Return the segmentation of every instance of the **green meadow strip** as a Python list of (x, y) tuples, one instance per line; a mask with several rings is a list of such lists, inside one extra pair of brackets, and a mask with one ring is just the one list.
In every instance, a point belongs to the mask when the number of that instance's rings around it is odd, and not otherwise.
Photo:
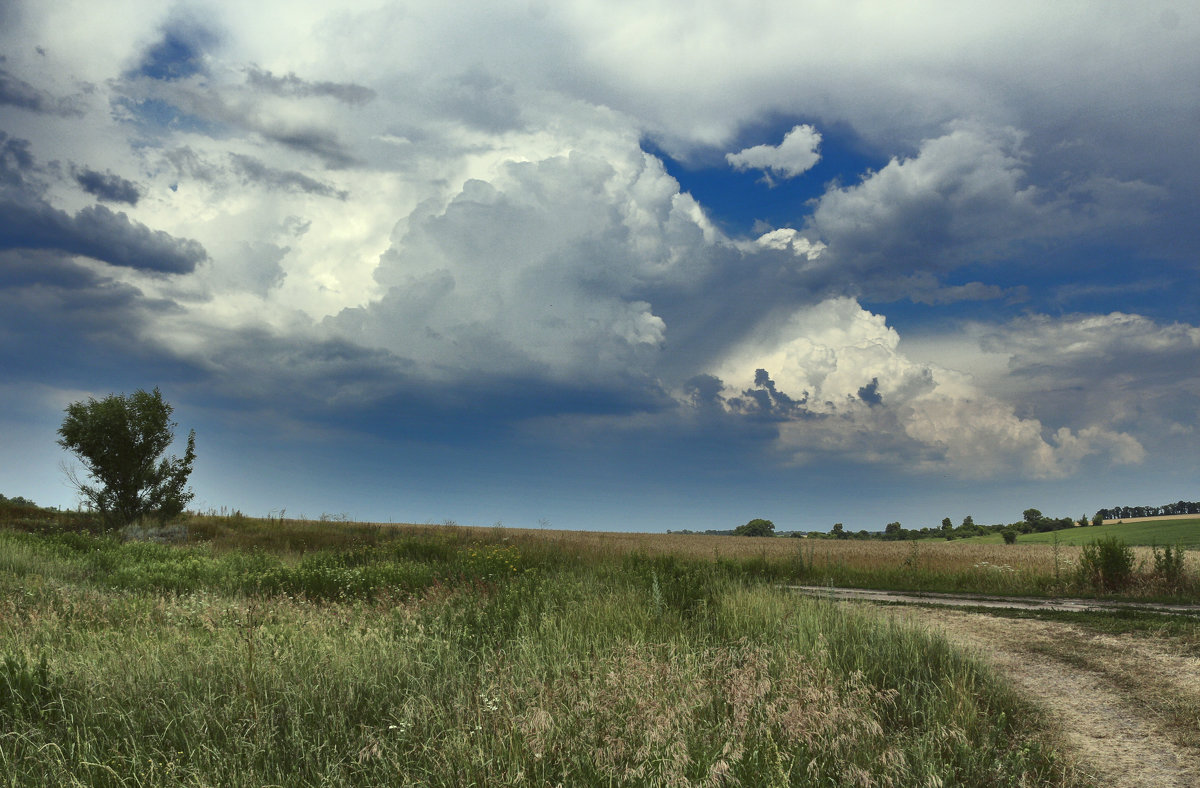
[(374, 545), (284, 553), (123, 543), (108, 538), (0, 534), (0, 785), (76, 786), (689, 785), (1069, 786), (1078, 784), (1033, 712), (990, 673), (933, 635), (852, 607), (794, 597), (764, 581), (762, 567), (638, 554), (586, 562), (548, 548), (462, 542), (431, 534)]

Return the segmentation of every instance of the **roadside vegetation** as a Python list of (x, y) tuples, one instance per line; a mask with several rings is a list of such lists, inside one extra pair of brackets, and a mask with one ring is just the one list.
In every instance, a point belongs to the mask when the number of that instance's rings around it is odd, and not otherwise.
[(801, 553), (692, 556), (603, 545), (603, 536), (437, 526), (383, 526), (205, 517), (117, 534), (90, 533), (86, 516), (17, 507), (0, 518), (0, 784), (16, 786), (507, 785), (1078, 785), (1035, 713), (988, 671), (935, 636), (866, 610), (794, 597), (768, 581), (803, 574), (814, 558)]

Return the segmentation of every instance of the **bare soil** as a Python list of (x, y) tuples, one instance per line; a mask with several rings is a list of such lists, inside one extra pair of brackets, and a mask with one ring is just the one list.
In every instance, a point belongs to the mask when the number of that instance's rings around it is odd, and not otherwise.
[(1197, 788), (1200, 784), (1200, 661), (1165, 639), (1101, 634), (1063, 622), (1003, 618), (943, 608), (891, 607), (890, 611), (939, 631), (992, 665), (1046, 712), (1062, 734), (1066, 753), (1101, 786), (1149, 788)]

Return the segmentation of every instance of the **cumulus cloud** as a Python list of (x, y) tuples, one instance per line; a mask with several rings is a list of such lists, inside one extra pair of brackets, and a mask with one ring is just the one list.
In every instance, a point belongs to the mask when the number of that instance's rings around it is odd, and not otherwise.
[(810, 260), (815, 260), (827, 249), (826, 244), (819, 241), (814, 241), (802, 235), (796, 230), (792, 228), (780, 228), (763, 234), (756, 239), (756, 243), (763, 248), (779, 250), (789, 250), (798, 257)]
[(796, 177), (812, 168), (820, 159), (819, 148), (821, 141), (821, 134), (810, 125), (797, 125), (785, 135), (779, 146), (759, 145), (726, 155), (727, 162), (736, 170), (757, 169), (786, 178)]
[(877, 172), (868, 173), (860, 183), (831, 189), (822, 196), (804, 231), (828, 244), (836, 263), (857, 273), (944, 272), (968, 261), (999, 258), (1011, 252), (1013, 244), (1048, 232), (1048, 220), (1039, 190), (1026, 182), (1026, 154), (1021, 147), (1022, 135), (1014, 129), (993, 128), (961, 123), (946, 134), (923, 141), (916, 156), (907, 159), (895, 158)]
[[(839, 298), (797, 310), (788, 319), (743, 345), (722, 364), (716, 377), (728, 382), (724, 397), (729, 410), (761, 418), (767, 414), (780, 422), (778, 444), (801, 462), (831, 454), (860, 462), (907, 463), (915, 470), (947, 472), (970, 478), (1001, 476), (1062, 478), (1078, 472), (1086, 458), (1100, 454), (1116, 464), (1140, 463), (1146, 453), (1134, 436), (1096, 424), (1077, 429), (1048, 429), (1039, 419), (1020, 417), (1013, 406), (980, 389), (966, 376), (930, 364), (911, 361), (900, 350), (899, 334), (881, 317), (861, 308), (853, 299)], [(753, 378), (756, 390), (737, 391), (736, 381)]]
[(658, 185), (673, 182), (657, 161), (633, 149), (619, 161), (577, 152), (533, 162), (505, 164), (491, 181), (469, 180), (449, 203), (410, 220), (406, 234), (384, 256), (376, 275), (388, 294), (365, 309), (348, 310), (328, 323), (335, 330), (371, 346), (392, 348), (424, 363), (432, 373), (522, 371), (540, 377), (596, 380), (646, 369), (644, 357), (656, 355), (666, 341), (666, 325), (644, 296), (649, 284), (668, 275), (677, 264), (663, 235), (674, 225), (701, 233), (676, 190)]

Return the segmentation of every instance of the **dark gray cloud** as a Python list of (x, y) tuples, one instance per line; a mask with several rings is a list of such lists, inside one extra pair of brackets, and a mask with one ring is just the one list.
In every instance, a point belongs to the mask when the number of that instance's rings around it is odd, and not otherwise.
[(294, 192), (301, 192), (344, 200), (348, 197), (348, 192), (334, 187), (298, 172), (273, 168), (253, 157), (239, 154), (229, 154), (234, 167), (242, 177), (244, 182), (250, 182), (270, 188), (276, 188)]
[(798, 400), (779, 390), (767, 371), (761, 368), (756, 370), (753, 389), (747, 389), (739, 396), (728, 399), (729, 408), (734, 412), (754, 419), (779, 422), (807, 418), (815, 418), (819, 416), (807, 408), (809, 394), (806, 390)]
[(83, 255), (115, 265), (162, 273), (189, 273), (208, 256), (202, 245), (194, 240), (177, 238), (132, 220), (123, 212), (115, 213), (103, 205), (89, 206), (72, 215), (46, 202), (43, 189), (30, 176), (37, 173), (37, 164), (29, 151), (29, 141), (9, 137), (0, 132), (0, 207), (0, 249), (55, 250), (66, 253)]
[(168, 378), (179, 364), (143, 339), (149, 318), (176, 314), (179, 308), (170, 301), (146, 298), (139, 289), (116, 281), (76, 264), (67, 253), (53, 250), (1, 250), (0, 259), (0, 365), (18, 379), (34, 380), (55, 385), (93, 387), (98, 380), (131, 379), (134, 386)]
[(135, 207), (140, 197), (140, 191), (135, 183), (111, 172), (101, 173), (86, 167), (74, 172), (75, 179), (85, 191), (104, 201), (125, 203)]
[(320, 159), (331, 169), (342, 169), (357, 164), (358, 160), (349, 154), (334, 133), (315, 128), (303, 129), (277, 129), (264, 127), (257, 129), (262, 135), (291, 149), (315, 156)]
[(879, 392), (879, 379), (875, 377), (865, 386), (859, 388), (857, 392), (858, 398), (869, 406), (873, 407), (878, 406), (883, 404), (883, 399)]
[(26, 174), (32, 172), (35, 165), (28, 140), (10, 137), (0, 130), (0, 184), (9, 187), (23, 187), (27, 182)]
[(124, 212), (115, 213), (102, 205), (86, 207), (72, 216), (41, 201), (25, 202), (0, 197), (0, 249), (45, 249), (83, 255), (115, 265), (162, 273), (189, 273), (208, 256), (202, 245), (194, 240), (176, 238), (162, 231), (155, 231), (138, 222), (131, 221)]
[(275, 76), (272, 72), (253, 66), (247, 69), (247, 84), (253, 88), (283, 97), (330, 97), (347, 104), (354, 105), (366, 104), (375, 98), (376, 92), (367, 87), (351, 83), (340, 83), (325, 81), (307, 81), (290, 72), (284, 76)]
[[(81, 114), (80, 110), (69, 100), (57, 98), (21, 79), (0, 65), (0, 104), (24, 109), (38, 113), (64, 116)], [(0, 57), (0, 64), (5, 60)]]

